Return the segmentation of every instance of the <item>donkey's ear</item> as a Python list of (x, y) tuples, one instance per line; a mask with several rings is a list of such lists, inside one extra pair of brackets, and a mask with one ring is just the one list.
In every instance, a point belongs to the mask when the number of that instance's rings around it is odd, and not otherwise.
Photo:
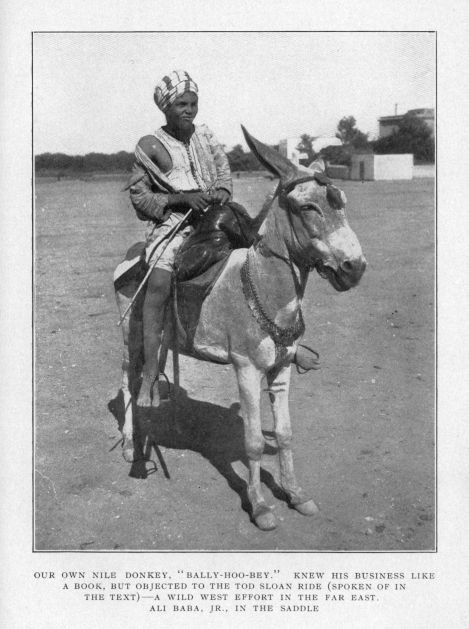
[(275, 150), (261, 142), (249, 134), (242, 124), (241, 126), (242, 130), (247, 143), (251, 151), (264, 167), (268, 169), (273, 174), (281, 179), (282, 184), (297, 177), (299, 172), (297, 168), (292, 162)]

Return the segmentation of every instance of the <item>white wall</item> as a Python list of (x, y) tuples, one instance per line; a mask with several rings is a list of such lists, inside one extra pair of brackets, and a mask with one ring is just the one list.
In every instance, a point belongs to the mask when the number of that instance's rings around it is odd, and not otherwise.
[(413, 154), (387, 154), (383, 155), (363, 154), (352, 155), (352, 164), (350, 178), (354, 180), (361, 180), (360, 169), (360, 162), (364, 162), (364, 180), (387, 180), (412, 179), (413, 175)]
[[(299, 159), (307, 159), (307, 154), (298, 151), (297, 147), (301, 141), (301, 137), (290, 137), (279, 141), (279, 152), (297, 165), (299, 164)], [(312, 143), (312, 147), (315, 152), (319, 152), (323, 148), (330, 146), (340, 146), (342, 143), (339, 139), (334, 137), (320, 136), (315, 139)]]
[(300, 152), (297, 148), (302, 138), (292, 138), (282, 139), (279, 143), (279, 153), (286, 157), (296, 165), (299, 165), (299, 159), (308, 156)]
[(421, 165), (414, 165), (413, 170), (413, 178), (435, 178), (435, 164), (423, 164)]
[(317, 153), (324, 148), (331, 146), (341, 146), (342, 144), (341, 140), (338, 138), (330, 136), (319, 136), (312, 142), (312, 146), (313, 150)]
[(387, 154), (383, 155), (374, 155), (374, 180), (380, 180), (407, 179), (412, 179), (413, 175), (413, 154)]

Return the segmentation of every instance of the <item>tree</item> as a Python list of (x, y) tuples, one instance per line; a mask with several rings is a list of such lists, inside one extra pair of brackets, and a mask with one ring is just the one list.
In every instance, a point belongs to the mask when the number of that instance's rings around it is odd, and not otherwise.
[(123, 151), (112, 154), (93, 153), (72, 156), (60, 153), (46, 153), (35, 156), (35, 165), (37, 174), (54, 172), (69, 175), (100, 171), (105, 172), (129, 172), (135, 160), (135, 154)]
[(411, 113), (406, 113), (400, 122), (397, 131), (388, 136), (378, 139), (374, 144), (373, 148), (374, 152), (379, 154), (388, 153), (392, 154), (407, 153), (413, 153), (416, 160), (427, 162), (434, 162), (435, 152), (434, 141), (430, 127), (420, 118)]
[(353, 150), (348, 146), (338, 146), (332, 145), (321, 149), (320, 153), (320, 157), (327, 163), (350, 166), (351, 164), (351, 157)]
[(338, 122), (336, 136), (342, 142), (342, 146), (330, 145), (320, 150), (318, 155), (314, 150), (312, 144), (315, 138), (306, 134), (301, 135), (301, 142), (297, 149), (308, 154), (307, 164), (319, 157), (332, 164), (346, 165), (351, 166), (351, 157), (353, 153), (365, 149), (370, 151), (370, 145), (368, 139), (368, 135), (359, 130), (356, 126), (356, 119), (352, 116), (345, 116)]
[(235, 145), (231, 151), (227, 152), (227, 156), (229, 161), (230, 167), (232, 171), (243, 171), (258, 170), (260, 167), (259, 163), (255, 157), (253, 156), (251, 152), (245, 152), (242, 146), (239, 144)]
[(300, 163), (304, 165), (308, 165), (317, 158), (317, 154), (314, 150), (312, 144), (315, 138), (307, 134), (302, 134), (300, 142), (296, 148), (301, 152), (306, 154), (308, 158), (300, 159)]
[(368, 144), (368, 135), (359, 130), (356, 126), (356, 119), (352, 116), (343, 117), (338, 123), (336, 137), (340, 139), (344, 145), (349, 145), (357, 149), (367, 148)]

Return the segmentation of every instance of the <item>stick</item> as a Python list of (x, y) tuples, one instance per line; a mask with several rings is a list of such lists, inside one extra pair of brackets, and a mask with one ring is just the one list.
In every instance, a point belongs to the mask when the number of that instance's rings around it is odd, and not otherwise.
[(133, 297), (121, 317), (117, 324), (118, 328), (122, 323), (148, 279), (156, 264), (163, 254), (167, 247), (182, 225), (192, 212), (190, 208), (182, 218), (171, 230), (155, 243), (151, 250), (149, 257), (150, 257), (163, 240), (167, 239), (165, 245), (157, 258), (154, 260), (137, 289)]

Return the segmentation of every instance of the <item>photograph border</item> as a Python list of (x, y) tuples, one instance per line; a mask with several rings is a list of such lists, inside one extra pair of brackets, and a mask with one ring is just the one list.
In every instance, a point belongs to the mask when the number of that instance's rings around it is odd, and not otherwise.
[[(83, 30), (30, 30), (31, 40), (31, 224), (32, 233), (31, 237), (32, 265), (31, 271), (32, 327), (32, 465), (31, 473), (32, 505), (32, 543), (31, 550), (33, 554), (100, 555), (154, 554), (197, 555), (269, 554), (276, 555), (319, 554), (342, 555), (431, 555), (438, 554), (438, 499), (439, 495), (438, 480), (438, 437), (438, 282), (438, 94), (438, 29), (395, 29), (385, 30), (379, 29), (347, 30), (273, 29), (259, 30), (235, 29), (231, 30), (199, 29), (129, 30)], [(433, 493), (435, 501), (434, 536), (434, 548), (421, 550), (274, 550), (183, 550), (153, 549), (129, 550), (43, 549), (39, 550), (35, 548), (36, 527), (36, 485), (35, 481), (36, 427), (36, 415), (35, 411), (36, 399), (36, 333), (35, 324), (36, 308), (35, 285), (36, 258), (35, 207), (34, 98), (34, 36), (42, 34), (174, 34), (224, 33), (228, 35), (236, 33), (300, 34), (329, 33), (348, 33), (352, 34), (369, 33), (425, 33), (434, 35), (435, 64), (434, 69), (435, 119), (435, 156), (434, 205), (434, 268), (435, 280), (434, 289), (435, 305), (433, 311), (435, 330), (433, 335), (434, 351), (434, 380), (435, 384), (433, 392), (434, 407), (433, 418), (433, 431), (435, 439), (434, 452), (434, 482)]]

